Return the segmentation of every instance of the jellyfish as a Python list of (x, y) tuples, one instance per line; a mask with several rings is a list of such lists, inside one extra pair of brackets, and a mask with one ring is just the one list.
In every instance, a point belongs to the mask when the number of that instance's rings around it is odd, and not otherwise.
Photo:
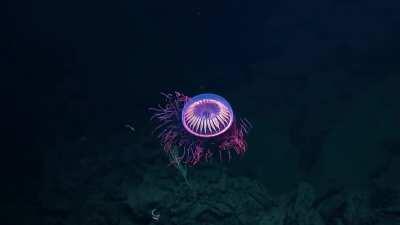
[(247, 119), (238, 119), (228, 101), (221, 96), (211, 93), (205, 93), (197, 95), (193, 97), (189, 97), (179, 92), (161, 94), (165, 97), (165, 102), (157, 107), (150, 108), (152, 115), (151, 119), (156, 121), (157, 126), (155, 127), (154, 131), (159, 139), (164, 151), (169, 154), (173, 152), (175, 157), (170, 157), (170, 163), (183, 163), (193, 166), (203, 161), (209, 161), (217, 152), (220, 160), (227, 158), (230, 161), (232, 157), (231, 152), (235, 152), (237, 156), (242, 156), (246, 152), (247, 148), (246, 138), (252, 126)]

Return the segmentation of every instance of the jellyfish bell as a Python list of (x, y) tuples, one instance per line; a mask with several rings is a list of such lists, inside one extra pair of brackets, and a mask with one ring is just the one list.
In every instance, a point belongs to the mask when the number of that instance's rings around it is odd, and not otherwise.
[(164, 104), (154, 108), (149, 108), (152, 112), (152, 119), (156, 120), (158, 124), (155, 129), (157, 135), (164, 150), (170, 156), (172, 155), (177, 156), (170, 163), (185, 163), (191, 165), (195, 165), (202, 161), (207, 161), (213, 156), (215, 152), (219, 153), (221, 160), (223, 153), (227, 155), (230, 161), (232, 150), (240, 156), (244, 154), (247, 148), (246, 137), (251, 125), (246, 119), (237, 119), (235, 116), (231, 106), (226, 99), (218, 95), (211, 93), (205, 93), (190, 97), (178, 92), (166, 94), (162, 93), (166, 100)]
[(206, 93), (204, 94), (200, 94), (193, 97), (185, 103), (181, 113), (181, 117), (182, 123), (186, 131), (198, 137), (209, 138), (213, 137), (218, 136), (226, 132), (232, 126), (234, 119), (234, 114), (232, 108), (226, 99), (218, 95), (210, 93)]

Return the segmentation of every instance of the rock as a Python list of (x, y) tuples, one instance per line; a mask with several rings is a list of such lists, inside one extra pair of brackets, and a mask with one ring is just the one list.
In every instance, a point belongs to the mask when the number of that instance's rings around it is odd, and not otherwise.
[(267, 212), (262, 216), (258, 225), (284, 225), (285, 213), (285, 211), (281, 208), (277, 207)]
[(87, 203), (80, 212), (81, 216), (79, 216), (78, 220), (78, 224), (81, 225), (119, 225), (120, 223), (120, 216), (121, 214), (117, 205), (110, 204), (94, 203)]

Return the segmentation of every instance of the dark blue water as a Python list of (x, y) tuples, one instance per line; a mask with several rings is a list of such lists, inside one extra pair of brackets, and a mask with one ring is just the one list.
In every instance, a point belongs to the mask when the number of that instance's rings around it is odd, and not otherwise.
[[(6, 23), (2, 30), (2, 80), (5, 141), (3, 170), (5, 199), (2, 204), (8, 216), (0, 224), (88, 225), (185, 224), (324, 224), (329, 225), (398, 224), (400, 220), (400, 118), (399, 88), (400, 82), (400, 4), (396, 1), (242, 1), (238, 0), (228, 1), (44, 1), (11, 1), (6, 3)], [(165, 103), (159, 92), (172, 93), (176, 91), (191, 97), (203, 93), (215, 93), (229, 100), (237, 118), (247, 118), (253, 126), (245, 140), (248, 145), (245, 153), (237, 157), (233, 150), (231, 160), (220, 160), (218, 141), (206, 141), (214, 157), (195, 166), (168, 164), (174, 155), (164, 151), (148, 109)]]

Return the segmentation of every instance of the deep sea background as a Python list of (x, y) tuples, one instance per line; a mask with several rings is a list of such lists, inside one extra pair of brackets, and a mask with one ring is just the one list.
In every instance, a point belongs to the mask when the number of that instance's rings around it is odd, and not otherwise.
[[(400, 224), (400, 1), (376, 0), (243, 1), (169, 1), (119, 0), (115, 1), (41, 0), (41, 1), (7, 1), (5, 25), (2, 29), (2, 91), (5, 95), (3, 123), (5, 146), (2, 192), (6, 196), (1, 203), (6, 216), (0, 224), (58, 225), (215, 224), (242, 224), (268, 225), (310, 224), (343, 225)], [(199, 197), (195, 201), (186, 195), (187, 191), (179, 172), (170, 166), (155, 136), (148, 109), (162, 102), (160, 92), (180, 91), (190, 96), (211, 91), (225, 97), (237, 113), (251, 121), (254, 127), (248, 138), (249, 149), (243, 158), (189, 169), (189, 176), (198, 188)], [(261, 192), (264, 203), (244, 201), (248, 195)], [(161, 212), (161, 221), (155, 221), (150, 212), (153, 208)], [(262, 187), (262, 191), (248, 191), (255, 187)], [(134, 132), (126, 128), (127, 123), (135, 128)], [(297, 201), (301, 196), (312, 196)]]

